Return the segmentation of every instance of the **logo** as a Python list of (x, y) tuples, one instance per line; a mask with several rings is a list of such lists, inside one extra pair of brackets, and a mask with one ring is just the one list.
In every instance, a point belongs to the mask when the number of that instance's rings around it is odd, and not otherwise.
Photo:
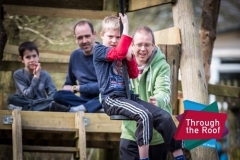
[(184, 103), (184, 109), (185, 109), (184, 113), (178, 116), (177, 115), (177, 120), (180, 122), (177, 129), (175, 134), (174, 137), (176, 140), (183, 140), (184, 142), (184, 146), (189, 150), (190, 150), (200, 145), (207, 147), (214, 147), (215, 149), (216, 143), (216, 139), (220, 139), (226, 135), (228, 134), (228, 130), (225, 125), (227, 117), (227, 114), (223, 113), (219, 113), (217, 103), (216, 101), (208, 106), (202, 104), (187, 100), (185, 100)]

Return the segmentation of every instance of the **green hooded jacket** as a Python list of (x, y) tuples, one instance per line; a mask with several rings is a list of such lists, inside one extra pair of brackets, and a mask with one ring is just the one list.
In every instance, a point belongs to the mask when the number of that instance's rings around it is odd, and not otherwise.
[[(143, 100), (148, 102), (150, 96), (152, 96), (156, 98), (158, 103), (158, 107), (159, 107), (165, 110), (171, 114), (172, 114), (172, 108), (170, 102), (170, 96), (171, 92), (170, 87), (170, 67), (168, 63), (166, 61), (165, 56), (161, 51), (159, 48), (155, 47), (155, 49), (152, 54), (149, 58), (146, 68), (144, 69), (142, 74), (140, 80), (136, 79), (132, 80), (132, 88), (134, 91), (134, 93), (139, 94), (139, 98)], [(125, 120), (122, 124), (122, 131), (121, 138), (129, 140), (136, 141), (135, 135), (136, 127), (136, 122), (134, 121), (129, 121)], [(151, 145), (155, 145), (159, 144), (164, 143), (164, 141), (160, 133), (158, 133), (155, 129), (153, 132), (152, 142), (151, 140)]]

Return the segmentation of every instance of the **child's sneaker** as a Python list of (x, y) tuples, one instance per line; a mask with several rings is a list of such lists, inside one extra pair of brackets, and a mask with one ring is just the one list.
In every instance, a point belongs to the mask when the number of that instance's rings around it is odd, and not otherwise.
[(174, 158), (174, 160), (186, 160), (184, 156), (185, 155), (181, 155), (179, 156)]

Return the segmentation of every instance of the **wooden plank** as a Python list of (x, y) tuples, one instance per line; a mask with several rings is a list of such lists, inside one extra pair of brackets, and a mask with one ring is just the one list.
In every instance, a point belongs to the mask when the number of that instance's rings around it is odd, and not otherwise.
[[(208, 84), (208, 94), (212, 94), (217, 96), (221, 96), (235, 98), (240, 98), (240, 87), (228, 86), (226, 85)], [(178, 90), (182, 91), (181, 81), (178, 81)]]
[(240, 87), (231, 86), (223, 85), (217, 85), (209, 84), (208, 86), (208, 90), (209, 94), (212, 94), (218, 96), (223, 96), (235, 98), (240, 98)]
[(22, 140), (22, 131), (21, 118), (21, 114), (19, 109), (15, 109), (14, 111), (13, 109), (12, 115), (13, 119), (12, 130), (12, 134), (13, 150), (13, 160), (22, 160), (23, 158)]
[(4, 108), (2, 108), (3, 106), (2, 107), (3, 100), (3, 95), (1, 91), (0, 94), (0, 110)]
[(22, 128), (27, 129), (41, 128), (45, 128), (47, 129), (52, 128), (52, 130), (56, 130), (60, 129), (64, 130), (70, 129), (68, 130), (75, 129), (75, 113), (65, 112), (46, 112), (40, 111), (42, 112), (34, 111), (21, 111), (22, 119)]
[(117, 146), (115, 145), (119, 145), (120, 137), (118, 141), (119, 142), (113, 142), (105, 141), (107, 142), (101, 141), (102, 142), (97, 142), (90, 140), (92, 141), (87, 141), (87, 148), (94, 148), (109, 149), (113, 149)]
[[(6, 110), (0, 110), (0, 119), (2, 122), (2, 117), (5, 116), (12, 116), (12, 111)], [(0, 130), (12, 130), (12, 125), (8, 124), (3, 124), (1, 121), (0, 126)]]
[(180, 54), (179, 52), (180, 46), (178, 45), (158, 45), (160, 48), (164, 53), (167, 61), (170, 66), (171, 72), (170, 78), (171, 78), (171, 98), (172, 112), (173, 115), (177, 115), (178, 99), (178, 86), (177, 88), (178, 82), (178, 73), (180, 62), (180, 57), (179, 59)]
[[(68, 63), (62, 63), (52, 62), (54, 63), (50, 62), (40, 62), (41, 64), (41, 68), (46, 71), (52, 73), (50, 72), (57, 73), (55, 72), (60, 73), (65, 73), (64, 76), (66, 76), (66, 75), (68, 68)], [(24, 68), (24, 65), (19, 61), (2, 61), (2, 64), (0, 68), (1, 71), (14, 71), (21, 68)], [(65, 77), (64, 77), (63, 81), (65, 81)], [(63, 83), (62, 84), (63, 86)]]
[(75, 113), (75, 125), (76, 129), (78, 129), (79, 138), (78, 139), (76, 143), (76, 145), (80, 154), (80, 160), (86, 160), (86, 134), (85, 129), (84, 116), (84, 112), (79, 112)]
[(75, 18), (95, 19), (102, 19), (107, 16), (112, 15), (116, 15), (116, 12), (108, 11), (87, 10), (74, 9), (58, 8), (40, 7), (29, 6), (11, 5), (3, 5), (4, 9), (8, 15), (32, 15), (41, 16), (56, 17)]
[(32, 152), (50, 152), (65, 153), (73, 153), (78, 152), (78, 148), (74, 147), (61, 147), (45, 146), (39, 146), (27, 145), (23, 145), (23, 151)]
[(103, 6), (103, 4), (102, 0), (97, 1), (95, 0), (80, 0), (82, 1), (76, 0), (49, 0), (45, 1), (29, 0), (2, 0), (3, 2), (3, 4), (15, 5), (26, 6), (32, 6), (47, 7), (64, 8), (84, 9), (98, 10), (102, 10)]
[(154, 32), (155, 42), (156, 45), (177, 45), (181, 44), (181, 41), (180, 32), (179, 28), (175, 27), (172, 27), (170, 28), (158, 31), (156, 31)]
[[(69, 58), (72, 51), (66, 52), (68, 51), (62, 51), (44, 50), (40, 49), (39, 52), (40, 58), (40, 62), (63, 62), (67, 63), (69, 62)], [(4, 56), (3, 60), (8, 61), (18, 61), (19, 59), (18, 46), (14, 45), (10, 45), (8, 43), (5, 47), (4, 52)]]
[(7, 109), (7, 99), (9, 95), (10, 94), (15, 92), (15, 88), (14, 84), (12, 80), (12, 71), (0, 71), (0, 91), (2, 94), (2, 109), (8, 110)]
[(84, 117), (89, 119), (89, 126), (86, 126), (86, 132), (97, 132), (102, 133), (100, 132), (111, 133), (121, 133), (121, 127), (122, 121), (118, 120), (114, 121), (115, 120), (110, 120), (110, 118), (107, 114), (103, 113), (99, 113), (93, 114), (89, 113), (85, 113)]
[(159, 5), (170, 3), (176, 2), (176, 0), (129, 0), (128, 9), (127, 11), (133, 11), (147, 8)]
[(120, 138), (120, 133), (122, 132), (116, 133), (100, 133), (96, 131), (97, 132), (87, 132), (86, 135), (86, 140), (89, 141), (94, 141), (98, 143), (99, 142), (119, 142)]

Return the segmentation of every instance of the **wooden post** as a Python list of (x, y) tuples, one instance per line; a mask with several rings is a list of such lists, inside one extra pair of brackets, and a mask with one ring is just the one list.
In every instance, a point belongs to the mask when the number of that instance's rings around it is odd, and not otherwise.
[(0, 6), (1, 4), (0, 8), (1, 6), (0, 11), (0, 19), (1, 17), (0, 26), (0, 64), (1, 66), (1, 62), (3, 57), (3, 53), (5, 46), (5, 45), (7, 41), (7, 36), (6, 31), (2, 23), (2, 22), (4, 18), (4, 11), (2, 6), (3, 2), (3, 0), (0, 0)]
[(227, 122), (229, 131), (228, 140), (228, 147), (229, 145), (228, 152), (230, 160), (240, 159), (240, 139), (239, 135), (240, 123), (240, 109), (232, 110), (229, 109), (228, 112)]
[(171, 97), (172, 113), (173, 115), (177, 115), (178, 113), (178, 108), (177, 110), (178, 104), (178, 78), (179, 62), (180, 64), (179, 57), (180, 56), (179, 49), (179, 45), (158, 45), (161, 49), (161, 51), (165, 54), (166, 58), (167, 61), (170, 66), (171, 70), (171, 76), (170, 74), (171, 80)]
[(12, 127), (12, 134), (13, 150), (13, 160), (22, 160), (23, 158), (22, 140), (22, 128), (21, 117), (21, 113), (20, 109), (16, 109), (12, 111), (13, 122)]
[[(189, 100), (204, 104), (208, 104), (208, 93), (203, 64), (202, 56), (201, 51), (200, 44), (200, 40), (197, 27), (196, 26), (195, 16), (196, 17), (193, 6), (193, 0), (181, 0), (174, 4), (173, 5), (173, 14), (174, 26), (180, 29), (182, 45), (181, 47), (180, 68), (182, 77), (182, 84), (183, 96), (184, 100)], [(212, 148), (198, 147), (190, 151), (191, 153), (192, 160), (197, 160), (210, 159), (208, 160), (218, 159), (216, 148)]]
[[(240, 98), (231, 98), (227, 97), (228, 110), (227, 111), (228, 115), (227, 120), (227, 126), (229, 130), (229, 133), (227, 138), (228, 146), (229, 147), (225, 148), (228, 152), (229, 158), (231, 160), (236, 159), (240, 159)], [(235, 87), (240, 86), (236, 80), (233, 80), (233, 84)], [(227, 82), (231, 83), (231, 79)], [(228, 83), (227, 85), (229, 85)], [(240, 94), (239, 95), (240, 97)]]
[(86, 160), (86, 133), (85, 129), (84, 116), (84, 112), (78, 112), (76, 113), (75, 114), (75, 126), (77, 130), (78, 128), (78, 139), (76, 145), (79, 149), (79, 152), (80, 160)]

